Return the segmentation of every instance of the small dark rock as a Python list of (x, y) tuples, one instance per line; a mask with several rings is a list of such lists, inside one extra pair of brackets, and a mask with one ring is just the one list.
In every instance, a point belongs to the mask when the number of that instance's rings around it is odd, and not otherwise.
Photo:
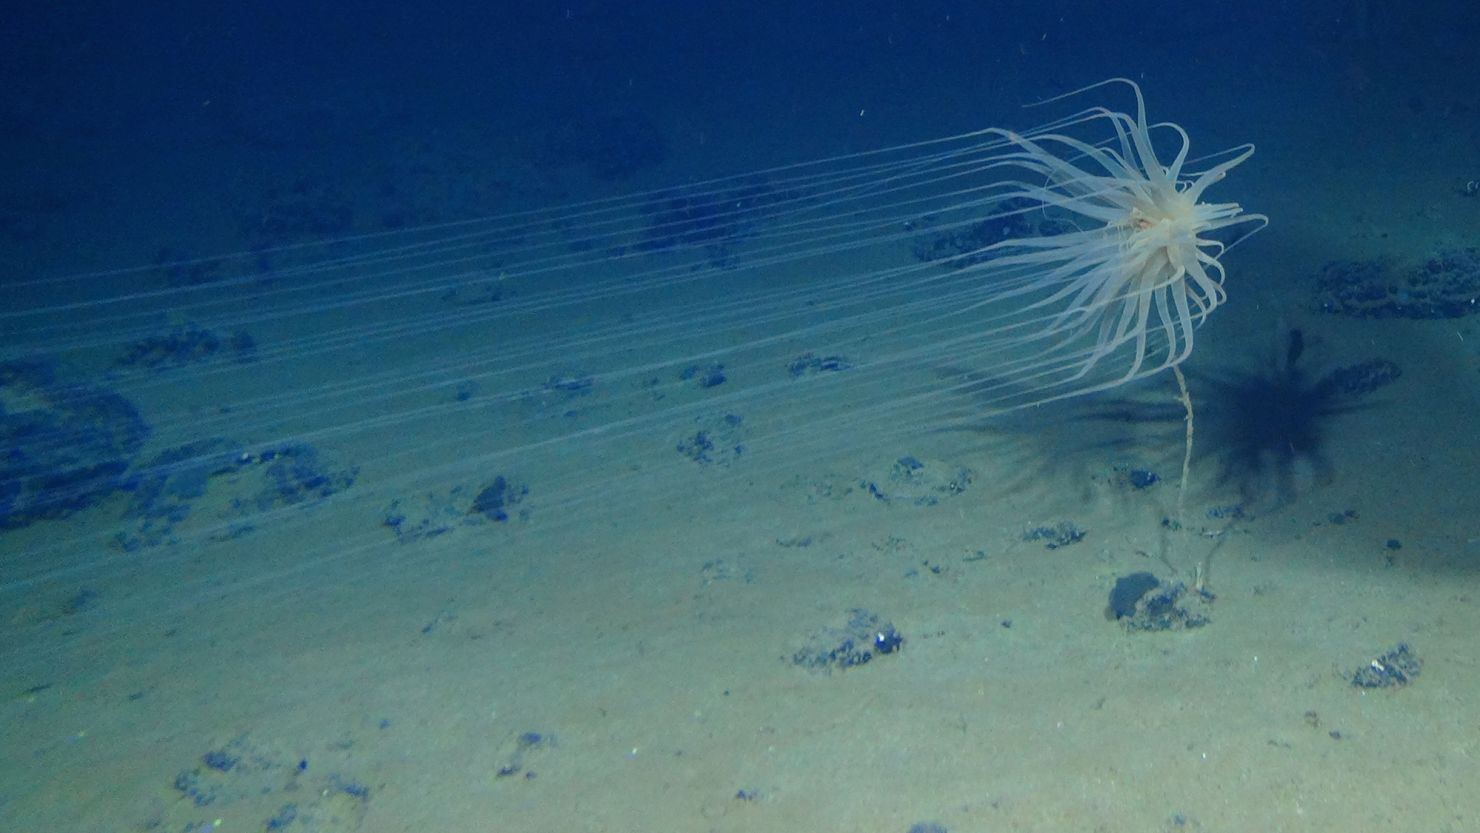
[(202, 756), (202, 761), (208, 768), (223, 772), (231, 771), (239, 762), (240, 757), (224, 750), (213, 750)]
[(482, 489), (474, 499), (471, 511), (476, 514), (480, 514), (495, 522), (506, 522), (509, 518), (508, 509), (522, 501), (528, 492), (527, 486), (513, 484), (502, 475), (497, 475), (490, 484)]
[(1137, 605), (1144, 596), (1159, 585), (1160, 581), (1150, 572), (1136, 572), (1117, 579), (1109, 595), (1109, 602), (1106, 612), (1107, 618), (1117, 620), (1135, 615)]
[(1023, 533), (1023, 541), (1045, 541), (1045, 547), (1051, 550), (1081, 542), (1087, 533), (1071, 522), (1065, 521), (1051, 527), (1046, 526), (1029, 529)]
[(788, 364), (788, 372), (794, 379), (806, 375), (829, 372), (838, 372), (851, 369), (851, 362), (845, 357), (836, 355), (826, 356), (818, 356), (808, 351)]
[(1159, 476), (1154, 472), (1148, 470), (1138, 469), (1132, 469), (1127, 474), (1127, 482), (1135, 489), (1145, 489), (1156, 483), (1160, 480)]
[(879, 632), (875, 633), (873, 641), (874, 649), (880, 654), (890, 654), (900, 649), (904, 639), (891, 624), (886, 624)]
[(716, 363), (707, 366), (693, 365), (685, 368), (679, 375), (682, 380), (696, 382), (700, 388), (711, 388), (722, 384), (727, 380), (723, 364)]

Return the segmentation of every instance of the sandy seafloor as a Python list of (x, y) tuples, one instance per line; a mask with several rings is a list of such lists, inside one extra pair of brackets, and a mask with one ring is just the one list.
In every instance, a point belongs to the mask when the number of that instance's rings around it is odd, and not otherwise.
[[(1066, 427), (1058, 411), (1028, 412), (974, 432), (904, 436), (861, 415), (823, 453), (761, 447), (727, 465), (698, 466), (674, 453), (672, 436), (592, 436), (513, 457), (529, 515), (401, 544), (381, 523), (390, 500), (487, 481), (475, 457), (538, 437), (537, 420), (589, 429), (627, 417), (631, 401), (599, 383), (572, 402), (519, 401), (314, 440), (323, 456), (360, 469), (354, 486), (320, 504), (260, 519), (249, 535), (205, 541), (230, 492), (208, 489), (175, 543), (123, 554), (106, 546), (127, 499), (0, 534), (5, 582), (0, 812), (6, 831), (262, 830), (367, 831), (904, 831), (928, 821), (952, 831), (1468, 831), (1480, 824), (1479, 527), (1476, 521), (1480, 317), (1422, 321), (1353, 319), (1313, 310), (1311, 281), (1326, 260), (1418, 254), (1480, 235), (1480, 200), (1457, 193), (1480, 172), (1476, 125), (1376, 82), (1331, 83), (1282, 104), (1274, 74), (1217, 85), (1220, 107), (1197, 103), (1193, 82), (1145, 82), (1154, 117), (1184, 120), (1202, 147), (1255, 140), (1259, 153), (1218, 190), (1271, 217), (1270, 227), (1228, 258), (1230, 303), (1200, 332), (1192, 372), (1227, 367), (1260, 370), (1299, 327), (1312, 372), (1380, 356), (1402, 367), (1402, 378), (1325, 425), (1324, 466), (1297, 465), (1294, 493), (1275, 501), (1272, 483), (1218, 483), (1216, 447), (1194, 457), (1186, 531), (1167, 533), (1181, 453), (1180, 425)], [(211, 149), (168, 157), (182, 180), (198, 173), (203, 196), (160, 200), (155, 170), (113, 171), (98, 201), (58, 213), (27, 246), (35, 259), (77, 271), (146, 261), (158, 245), (189, 245), (195, 254), (238, 249), (226, 211), (203, 195), (231, 188)], [(150, 420), (178, 427), (150, 441), (160, 448), (192, 438), (181, 413), (209, 421), (223, 404), (421, 365), (430, 356), (489, 356), (487, 337), (418, 332), (339, 361), (289, 363), (239, 389), (161, 382), (119, 387)], [(692, 113), (694, 123), (736, 128), (700, 142), (673, 123), (674, 156), (631, 188), (756, 167), (785, 156), (739, 126), (775, 120), (799, 146), (836, 147), (780, 112), (732, 102), (732, 112)], [(1189, 632), (1129, 633), (1103, 615), (1114, 578), (1142, 569), (1186, 581), (1210, 551), (1211, 624)], [(788, 658), (815, 629), (840, 624), (855, 607), (878, 613), (906, 637), (899, 653), (829, 675), (798, 668)], [(490, 165), (518, 183), (528, 160), (471, 129), (427, 154), (419, 199), (435, 204), (449, 181), (473, 190)], [(932, 506), (886, 505), (858, 487), (905, 455), (973, 472), (971, 487)], [(1422, 675), (1405, 688), (1365, 691), (1349, 684), (1351, 671), (1401, 641), (1422, 655)], [(753, 414), (743, 393), (725, 406), (762, 425), (804, 424), (819, 412), (772, 401)], [(1023, 530), (1066, 519), (1087, 530), (1085, 541), (1050, 551)], [(289, 436), (313, 419), (284, 408), (282, 425), (255, 423), (237, 438), (249, 446)], [(452, 384), (365, 406), (374, 416), (447, 401)], [(935, 135), (922, 113), (901, 102), (886, 141)], [(1164, 481), (1141, 492), (1114, 484), (1116, 466), (1152, 467)], [(558, 203), (580, 193), (579, 172), (521, 194)], [(1207, 509), (1244, 501), (1250, 516), (1230, 524), (1200, 520)], [(528, 380), (580, 371), (549, 355), (528, 369)], [(1172, 381), (1160, 378), (1128, 395), (1169, 401)], [(262, 350), (289, 336), (267, 323), (251, 329)], [(627, 351), (606, 369), (669, 359)], [(214, 750), (239, 759), (225, 772), (201, 763)], [(779, 375), (795, 344), (764, 354)], [(98, 602), (62, 614), (81, 587)], [(321, 176), (354, 176), (352, 154)], [(903, 377), (877, 374), (879, 402)], [(705, 392), (674, 388), (703, 415)], [(577, 505), (545, 510), (558, 494), (581, 495)], [(131, 217), (129, 195), (161, 212)], [(352, 322), (323, 316), (324, 332)], [(186, 787), (213, 795), (198, 806)]]

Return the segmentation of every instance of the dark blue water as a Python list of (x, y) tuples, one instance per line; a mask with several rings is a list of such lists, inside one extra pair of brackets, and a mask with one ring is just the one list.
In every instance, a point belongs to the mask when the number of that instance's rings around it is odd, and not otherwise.
[[(417, 146), (425, 166), (478, 165), (478, 151), (498, 144), (555, 166), (583, 163), (615, 184), (671, 161), (728, 172), (964, 131), (995, 123), (1030, 124), (1017, 105), (1117, 74), (1139, 80), (1156, 106), (1192, 127), (1238, 119), (1241, 140), (1278, 144), (1275, 128), (1309, 100), (1404, 101), (1416, 108), (1460, 110), (1457, 126), (1471, 129), (1477, 12), (1464, 3), (1267, 2), (1218, 5), (930, 1), (918, 3), (557, 3), (452, 5), (251, 3), (229, 8), (188, 4), (49, 4), (12, 10), (0, 38), (0, 115), (5, 121), (5, 227), (10, 240), (46, 239), (72, 207), (105, 222), (127, 215), (166, 213), (166, 204), (218, 202), (241, 181), (202, 175), (196, 167), (263, 179), (262, 167), (339, 151), (384, 160), (377, 189), (410, 191), (419, 184), (392, 163)], [(438, 217), (475, 216), (501, 209), (509, 195), (460, 193), (439, 205)], [(382, 216), (356, 217), (339, 225), (364, 230), (427, 219), (388, 195)], [(64, 271), (77, 253), (52, 252), (34, 266)], [(171, 232), (169, 244), (188, 249), (200, 245), (187, 233)], [(1333, 128), (1334, 154), (1351, 134)]]

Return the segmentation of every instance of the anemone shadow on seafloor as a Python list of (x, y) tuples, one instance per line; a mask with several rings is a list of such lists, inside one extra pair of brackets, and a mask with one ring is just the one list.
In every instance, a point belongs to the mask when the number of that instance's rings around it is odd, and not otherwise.
[[(1271, 510), (1286, 506), (1311, 489), (1330, 482), (1336, 474), (1329, 450), (1337, 418), (1382, 404), (1368, 397), (1402, 375), (1396, 364), (1381, 358), (1336, 367), (1316, 377), (1301, 363), (1307, 349), (1303, 332), (1294, 328), (1287, 333), (1283, 350), (1252, 367), (1186, 371), (1195, 412), (1194, 474), (1202, 461), (1212, 459), (1216, 465), (1211, 487), (1235, 491), (1244, 507)], [(959, 423), (943, 430), (973, 431), (983, 437), (986, 452), (1006, 461), (1024, 479), (1082, 483), (1107, 464), (1134, 462), (1147, 446), (1179, 451), (1183, 443), (1185, 411), (1164, 379), (1116, 390), (1114, 396), (1092, 395), (1000, 417)], [(970, 394), (972, 378), (966, 371), (944, 370)], [(1177, 471), (1162, 471), (1166, 481), (1175, 482)], [(1005, 484), (1016, 490), (1023, 483)]]

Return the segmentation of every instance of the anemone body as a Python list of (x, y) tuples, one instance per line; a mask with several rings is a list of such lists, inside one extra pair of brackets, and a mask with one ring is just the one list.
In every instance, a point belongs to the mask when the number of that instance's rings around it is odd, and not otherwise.
[[(1235, 226), (1263, 227), (1265, 216), (1245, 213), (1237, 203), (1205, 202), (1205, 192), (1253, 153), (1252, 145), (1235, 148), (1214, 165), (1195, 171), (1188, 170), (1189, 139), (1183, 128), (1171, 123), (1148, 123), (1140, 90), (1131, 80), (1114, 79), (1132, 88), (1137, 102), (1134, 115), (1096, 107), (1055, 124), (1023, 133), (992, 129), (1010, 148), (986, 167), (1007, 170), (1005, 198), (1036, 204), (1074, 230), (1050, 235), (1005, 240), (986, 248), (982, 265), (983, 277), (1002, 286), (989, 302), (1016, 301), (1026, 323), (1013, 328), (1014, 338), (1034, 356), (1024, 378), (1036, 391), (1029, 404), (1107, 388), (1169, 368), (1191, 355), (1194, 331), (1226, 298), (1222, 257), (1228, 246), (1217, 234)], [(1114, 138), (1094, 144), (1059, 128), (1097, 123), (1109, 124)], [(1170, 162), (1161, 162), (1152, 138), (1158, 131), (1173, 136), (1177, 143)]]

